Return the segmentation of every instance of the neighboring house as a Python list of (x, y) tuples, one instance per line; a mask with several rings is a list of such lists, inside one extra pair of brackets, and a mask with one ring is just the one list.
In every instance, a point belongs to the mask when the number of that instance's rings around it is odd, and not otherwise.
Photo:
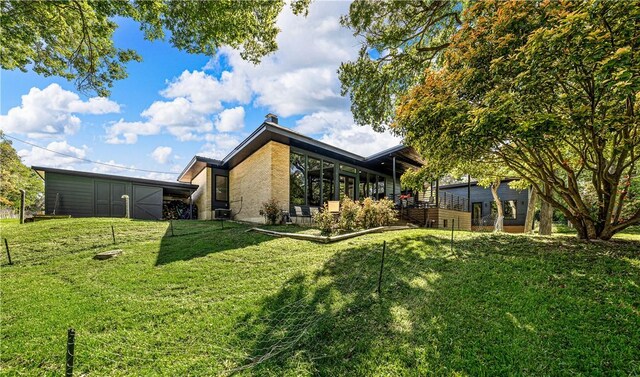
[[(466, 197), (470, 192), (470, 206), (472, 225), (472, 230), (493, 230), (495, 221), (496, 207), (490, 188), (477, 185), (477, 182), (471, 182), (470, 184), (466, 183), (439, 186), (439, 192), (456, 196)], [(498, 195), (503, 204), (504, 216), (504, 228), (505, 232), (518, 233), (524, 232), (524, 225), (528, 207), (529, 190), (516, 190), (509, 187), (509, 182), (516, 180), (514, 179), (504, 179), (498, 189)]]
[(398, 199), (400, 192), (400, 177), (408, 168), (421, 166), (423, 162), (417, 153), (410, 147), (399, 145), (368, 157), (360, 156), (300, 134), (279, 125), (276, 115), (269, 114), (263, 123), (222, 160), (195, 156), (180, 174), (177, 182), (166, 182), (38, 167), (33, 167), (45, 181), (46, 214), (71, 215), (75, 217), (104, 216), (121, 217), (124, 213), (123, 193), (129, 195), (132, 217), (161, 219), (163, 201), (180, 198), (197, 206), (197, 217), (204, 220), (222, 217), (231, 217), (237, 220), (259, 222), (265, 220), (261, 214), (262, 204), (270, 199), (276, 199), (283, 210), (289, 210), (292, 215), (309, 217), (313, 209), (321, 208), (327, 201), (339, 200), (346, 196), (358, 201), (366, 197)]

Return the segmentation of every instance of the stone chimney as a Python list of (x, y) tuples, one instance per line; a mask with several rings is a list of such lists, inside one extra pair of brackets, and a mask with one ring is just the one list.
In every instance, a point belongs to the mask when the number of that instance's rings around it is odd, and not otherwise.
[(270, 122), (276, 124), (278, 124), (278, 116), (274, 114), (270, 113), (268, 113), (265, 117), (265, 122)]

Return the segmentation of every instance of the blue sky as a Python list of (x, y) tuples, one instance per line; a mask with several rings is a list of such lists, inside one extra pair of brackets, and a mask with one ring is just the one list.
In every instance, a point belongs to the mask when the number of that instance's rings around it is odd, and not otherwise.
[[(268, 112), (279, 115), (281, 125), (361, 155), (368, 155), (397, 144), (399, 140), (387, 134), (379, 134), (366, 127), (355, 126), (349, 110), (349, 99), (341, 96), (337, 70), (341, 62), (355, 58), (360, 44), (350, 32), (339, 25), (339, 16), (348, 12), (348, 2), (313, 2), (308, 17), (294, 16), (286, 6), (278, 20), (281, 31), (278, 37), (279, 50), (256, 65), (243, 61), (236, 50), (223, 48), (214, 56), (186, 54), (161, 41), (145, 42), (136, 22), (119, 20), (120, 26), (114, 37), (117, 47), (134, 49), (144, 58), (142, 63), (133, 62), (128, 65), (129, 78), (116, 82), (108, 99), (95, 98), (78, 93), (72, 82), (56, 77), (43, 77), (32, 72), (2, 71), (0, 89), (0, 128), (8, 134), (65, 154), (119, 166), (123, 168), (87, 163), (16, 142), (14, 146), (26, 164), (172, 180), (195, 154), (221, 159), (243, 139), (260, 125)], [(128, 170), (123, 167), (151, 170), (165, 173), (151, 173)]]

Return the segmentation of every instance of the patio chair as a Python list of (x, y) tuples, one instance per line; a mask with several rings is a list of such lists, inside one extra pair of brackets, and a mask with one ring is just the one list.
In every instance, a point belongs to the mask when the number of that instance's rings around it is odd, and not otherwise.
[(294, 206), (294, 210), (295, 216), (296, 218), (300, 218), (301, 223), (305, 224), (304, 223), (306, 218), (307, 219), (311, 219), (311, 215), (307, 206), (304, 210), (302, 206)]

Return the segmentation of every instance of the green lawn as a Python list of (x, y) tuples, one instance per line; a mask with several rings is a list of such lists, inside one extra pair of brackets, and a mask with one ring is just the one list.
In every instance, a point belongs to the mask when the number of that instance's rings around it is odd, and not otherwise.
[[(212, 222), (175, 222), (173, 238), (167, 223), (105, 219), (68, 219), (19, 225), (14, 221), (0, 223), (3, 238), (9, 239), (14, 265), (8, 267), (4, 249), (0, 257), (1, 323), (1, 375), (63, 375), (67, 328), (76, 328), (76, 376), (214, 375), (235, 372), (240, 375), (388, 375), (640, 375), (640, 234), (632, 231), (611, 242), (584, 243), (566, 235), (550, 237), (456, 233), (454, 254), (450, 252), (450, 232), (418, 229), (374, 234), (326, 245), (247, 232), (248, 225)], [(101, 262), (91, 258), (97, 252), (113, 249), (111, 224), (122, 256)], [(382, 243), (388, 241), (381, 298), (375, 295)]]

